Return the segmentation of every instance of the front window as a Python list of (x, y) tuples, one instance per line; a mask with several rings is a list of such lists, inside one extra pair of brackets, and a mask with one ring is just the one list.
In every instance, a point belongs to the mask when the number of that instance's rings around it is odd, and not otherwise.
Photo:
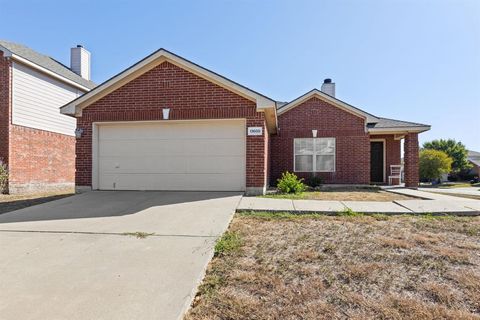
[(335, 138), (302, 138), (300, 139), (294, 139), (294, 171), (299, 172), (335, 172)]

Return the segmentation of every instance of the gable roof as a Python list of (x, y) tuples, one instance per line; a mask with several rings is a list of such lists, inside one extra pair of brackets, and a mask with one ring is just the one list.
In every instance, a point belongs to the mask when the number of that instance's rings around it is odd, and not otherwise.
[(371, 133), (389, 133), (397, 131), (414, 132), (422, 132), (430, 129), (429, 125), (392, 119), (375, 116), (343, 101), (327, 94), (318, 89), (314, 89), (290, 102), (283, 102), (277, 101), (278, 115), (280, 115), (308, 100), (315, 97), (332, 104), (346, 111), (365, 119), (366, 125), (366, 130)]
[(267, 123), (270, 132), (274, 132), (277, 126), (276, 107), (276, 101), (269, 98), (240, 84), (196, 64), (165, 49), (161, 48), (128, 68), (102, 83), (92, 90), (60, 108), (61, 113), (73, 116), (81, 116), (81, 110), (132, 80), (166, 61), (205, 79), (256, 103), (257, 111), (265, 112)]
[(26, 46), (19, 44), (3, 40), (0, 40), (0, 51), (5, 52), (6, 56), (11, 56), (22, 62), (23, 59), (39, 67), (47, 70), (62, 78), (63, 78), (72, 82), (86, 91), (92, 89), (96, 86), (94, 82), (85, 79), (72, 71), (66, 66), (57, 61), (51, 57), (41, 54)]
[(420, 132), (429, 130), (431, 126), (424, 124), (404, 121), (386, 118), (378, 117), (378, 121), (376, 122), (367, 123), (367, 127), (370, 132), (381, 131), (391, 129), (403, 129), (409, 131), (416, 131)]
[(291, 101), (280, 106), (278, 110), (278, 115), (282, 114), (291, 109), (312, 98), (312, 97), (316, 97), (322, 100), (330, 103), (344, 110), (360, 117), (365, 118), (369, 122), (375, 122), (378, 118), (373, 115), (351, 105), (343, 101), (329, 95), (315, 88), (301, 96)]
[(472, 150), (468, 150), (468, 157), (475, 158), (480, 158), (480, 152), (477, 152)]
[(468, 150), (468, 154), (467, 159), (476, 166), (479, 166), (480, 168), (480, 152), (472, 151), (473, 150)]

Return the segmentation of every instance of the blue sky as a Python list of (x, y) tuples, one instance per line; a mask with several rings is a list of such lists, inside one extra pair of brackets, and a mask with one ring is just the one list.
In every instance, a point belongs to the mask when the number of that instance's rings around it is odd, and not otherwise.
[(436, 138), (454, 138), (465, 143), (468, 148), (480, 151), (480, 0), (428, 0), (275, 1), (271, 0), (201, 1), (8, 1), (0, 0), (1, 38), (24, 44), (69, 65), (69, 47), (82, 43), (92, 54), (92, 79), (99, 83), (124, 69), (158, 48), (163, 47), (277, 100), (289, 101), (315, 87), (320, 87), (324, 78), (333, 78), (337, 87), (337, 97), (378, 116), (431, 124), (432, 130), (420, 136), (422, 142)]

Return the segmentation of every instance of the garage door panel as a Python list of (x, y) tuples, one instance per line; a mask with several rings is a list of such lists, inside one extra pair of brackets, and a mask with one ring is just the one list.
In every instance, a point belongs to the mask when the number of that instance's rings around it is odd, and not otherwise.
[(194, 141), (190, 143), (185, 143), (185, 149), (183, 150), (185, 155), (206, 156), (228, 156), (230, 155), (243, 156), (245, 152), (244, 143), (243, 139), (213, 139), (211, 140), (200, 140)]
[(150, 141), (140, 140), (111, 140), (109, 141), (101, 141), (99, 145), (99, 157), (127, 157), (131, 156), (138, 157), (139, 152), (140, 153), (145, 156), (160, 156), (172, 154), (177, 155), (184, 155), (185, 146), (175, 141), (161, 140), (154, 140)]
[(147, 173), (197, 173), (206, 174), (210, 173), (214, 174), (223, 173), (243, 173), (243, 162), (244, 158), (240, 156), (226, 156), (198, 157), (192, 156), (187, 158), (182, 156), (169, 156), (160, 158), (156, 157), (144, 157), (140, 158), (136, 157), (125, 158), (119, 159), (115, 157), (100, 158), (100, 172), (111, 174), (118, 174), (122, 173), (126, 174)]
[(214, 139), (208, 140), (202, 139), (180, 140), (176, 139), (168, 140), (162, 140), (140, 141), (131, 139), (129, 140), (124, 139), (120, 140), (112, 140), (100, 141), (99, 146), (99, 157), (125, 157), (134, 156), (141, 151), (144, 156), (148, 156), (181, 155), (179, 156), (202, 155), (226, 156), (230, 155), (243, 156), (245, 152), (243, 139)]
[(120, 159), (116, 158), (104, 158), (100, 160), (100, 172), (105, 173), (125, 174), (134, 173), (184, 173), (188, 160), (183, 157), (164, 157), (160, 158), (156, 157), (146, 156), (141, 158), (135, 157), (124, 158)]
[(148, 174), (105, 174), (100, 185), (100, 189), (107, 190), (188, 190), (209, 191), (213, 190), (211, 186), (215, 186), (216, 190), (233, 191), (239, 191), (244, 189), (244, 180), (235, 174), (213, 174), (209, 175), (197, 174)]
[(216, 174), (220, 173), (229, 174), (227, 173), (243, 174), (244, 172), (243, 163), (245, 158), (241, 156), (233, 157), (224, 156), (222, 157), (217, 157), (214, 156), (206, 158), (202, 158), (200, 162), (199, 157), (190, 157), (187, 162), (186, 173), (201, 173), (205, 174), (209, 173)]
[(181, 122), (134, 123), (128, 124), (100, 125), (98, 131), (98, 170), (99, 174), (98, 183), (100, 189), (113, 190), (225, 190), (236, 191), (245, 190), (246, 155), (245, 146), (245, 121), (229, 121), (207, 120), (205, 121)]
[(210, 139), (221, 137), (225, 139), (235, 138), (244, 135), (244, 126), (239, 126), (233, 127), (231, 123), (220, 123), (219, 121), (209, 125), (202, 121), (184, 123), (175, 123), (176, 130), (172, 131), (169, 124), (164, 124), (163, 127), (159, 127), (158, 123), (124, 124), (120, 126), (115, 124), (101, 126), (106, 130), (102, 130), (99, 134), (100, 140), (106, 140), (131, 139), (131, 130), (135, 131), (136, 138), (148, 140), (167, 139), (181, 139), (185, 138)]

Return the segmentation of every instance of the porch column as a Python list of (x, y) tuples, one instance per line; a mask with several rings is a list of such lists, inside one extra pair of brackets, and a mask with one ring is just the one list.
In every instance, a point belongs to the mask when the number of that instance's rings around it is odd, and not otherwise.
[(404, 147), (404, 162), (405, 186), (407, 187), (414, 188), (418, 187), (419, 179), (419, 154), (418, 133), (409, 133), (405, 136)]

